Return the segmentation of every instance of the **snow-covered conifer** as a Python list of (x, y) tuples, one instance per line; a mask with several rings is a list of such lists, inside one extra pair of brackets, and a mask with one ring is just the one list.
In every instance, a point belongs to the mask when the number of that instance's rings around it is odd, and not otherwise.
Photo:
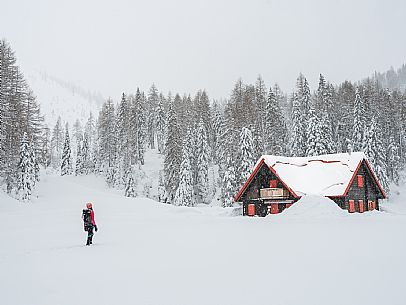
[(229, 155), (226, 159), (226, 163), (224, 171), (224, 175), (222, 181), (223, 186), (222, 189), (223, 206), (226, 207), (231, 207), (234, 201), (234, 198), (236, 194), (236, 188), (237, 190), (236, 183), (236, 172), (235, 165)]
[(156, 126), (156, 113), (158, 106), (159, 100), (158, 91), (154, 84), (153, 84), (150, 89), (148, 95), (146, 111), (146, 118), (148, 146), (152, 149), (155, 149)]
[(197, 144), (196, 149), (197, 161), (196, 159), (197, 176), (196, 193), (199, 202), (208, 203), (210, 202), (209, 185), (208, 175), (209, 163), (209, 148), (208, 139), (205, 126), (202, 118), (198, 124), (196, 144)]
[(166, 123), (167, 121), (165, 107), (165, 98), (162, 93), (159, 96), (159, 98), (156, 113), (156, 124), (157, 142), (157, 146), (159, 153), (163, 154), (164, 153), (166, 134)]
[(128, 197), (136, 197), (136, 192), (135, 188), (136, 186), (133, 174), (133, 170), (131, 169), (130, 169), (126, 176), (127, 178), (126, 184), (125, 187), (125, 196)]
[(392, 181), (397, 184), (399, 183), (400, 173), (401, 168), (399, 148), (393, 136), (391, 136), (389, 140), (389, 145), (387, 148), (387, 175), (389, 180)]
[[(192, 173), (192, 169), (190, 161), (191, 148), (186, 145), (183, 145), (182, 162), (180, 167), (179, 176), (179, 183), (174, 197), (173, 204), (177, 206), (195, 206), (194, 198), (193, 183)], [(189, 134), (187, 137), (190, 138)]]
[(168, 118), (168, 128), (165, 149), (164, 169), (165, 185), (169, 203), (172, 203), (179, 183), (179, 179), (180, 165), (182, 161), (182, 140), (178, 123), (177, 114), (176, 114), (174, 105), (172, 101), (169, 107)]
[(240, 133), (240, 140), (239, 144), (240, 150), (240, 157), (238, 170), (239, 176), (237, 180), (241, 186), (250, 175), (254, 165), (255, 161), (253, 154), (253, 142), (252, 135), (251, 131), (247, 128), (243, 127)]
[(26, 133), (25, 132), (21, 141), (20, 152), (20, 160), (18, 166), (18, 182), (17, 186), (18, 190), (18, 195), (19, 199), (25, 201), (30, 200), (33, 189), (35, 184), (34, 169), (34, 164), (32, 164), (30, 147)]
[(34, 149), (32, 147), (31, 149), (30, 158), (33, 165), (33, 177), (34, 185), (38, 182), (40, 181), (40, 167), (37, 156)]
[(63, 152), (62, 156), (61, 173), (62, 176), (67, 175), (71, 175), (73, 171), (71, 153), (70, 140), (68, 126), (67, 124), (66, 127), (65, 138)]
[(293, 157), (299, 157), (305, 155), (305, 143), (304, 145), (305, 140), (304, 133), (305, 129), (305, 125), (303, 123), (304, 117), (303, 119), (302, 110), (300, 106), (300, 102), (296, 93), (294, 93), (292, 100), (291, 128), (290, 145), (290, 152)]
[(364, 145), (364, 134), (366, 130), (364, 107), (364, 104), (359, 91), (360, 91), (359, 87), (356, 88), (353, 115), (353, 124), (352, 143), (353, 149), (354, 151), (358, 151), (362, 149)]
[(158, 190), (158, 201), (164, 203), (168, 202), (167, 201), (166, 188), (165, 190), (164, 177), (163, 172), (161, 169), (159, 172)]
[(265, 138), (265, 152), (268, 154), (278, 155), (282, 155), (285, 149), (284, 146), (287, 130), (284, 122), (283, 115), (279, 102), (276, 97), (271, 88), (270, 87), (268, 98), (265, 105), (265, 120), (264, 124), (265, 128), (264, 134)]
[(387, 174), (387, 167), (385, 155), (385, 149), (382, 142), (382, 137), (380, 127), (377, 123), (375, 117), (373, 117), (365, 135), (365, 142), (364, 151), (374, 172), (376, 175), (381, 185), (387, 193), (389, 190), (389, 182)]
[(309, 115), (309, 119), (307, 127), (307, 141), (306, 148), (307, 146), (306, 156), (312, 156), (328, 154), (333, 152), (333, 145), (330, 126), (328, 124), (327, 114), (323, 112), (319, 114), (315, 111), (314, 105), (310, 105)]
[(56, 124), (53, 130), (51, 142), (51, 163), (54, 168), (60, 168), (62, 158), (62, 154), (64, 141), (64, 136), (62, 124), (62, 120), (59, 116)]

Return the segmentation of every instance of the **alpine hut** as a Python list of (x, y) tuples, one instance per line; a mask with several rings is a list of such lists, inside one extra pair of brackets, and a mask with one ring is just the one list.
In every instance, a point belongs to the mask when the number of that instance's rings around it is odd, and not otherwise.
[(354, 152), (350, 154), (346, 153), (325, 155), (309, 157), (288, 157), (265, 155), (259, 159), (252, 173), (233, 200), (242, 204), (244, 215), (255, 216), (264, 216), (279, 213), (293, 204), (306, 194), (319, 195), (327, 197), (334, 201), (338, 206), (351, 212), (363, 212), (375, 209), (379, 210), (379, 200), (387, 197), (363, 152)]

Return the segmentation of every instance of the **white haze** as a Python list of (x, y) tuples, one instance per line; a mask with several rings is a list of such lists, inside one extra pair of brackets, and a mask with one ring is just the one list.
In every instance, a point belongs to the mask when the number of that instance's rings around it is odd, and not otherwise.
[(60, 78), (72, 81), (92, 90), (99, 91), (105, 96), (119, 97), (122, 91), (135, 91), (137, 85), (146, 90), (154, 81), (160, 90), (192, 93), (201, 88), (207, 89), (211, 97), (218, 98), (228, 96), (235, 81), (241, 76), (245, 82), (253, 82), (260, 73), (268, 84), (278, 82), (284, 90), (290, 91), (293, 87), (298, 73), (303, 72), (308, 78), (313, 88), (317, 85), (318, 73), (322, 72), (331, 82), (340, 82), (346, 79), (357, 80), (369, 75), (375, 71), (383, 71), (392, 66), (397, 67), (406, 61), (406, 41), (403, 36), (406, 26), (406, 2), (401, 0), (336, 1), (268, 1), (264, 0), (242, 1), (218, 1), (214, 0), (194, 1), (181, 0), (167, 1), (126, 1), (122, 0), (108, 1), (1, 0), (0, 13), (0, 37), (5, 38), (10, 42), (24, 71), (41, 70)]

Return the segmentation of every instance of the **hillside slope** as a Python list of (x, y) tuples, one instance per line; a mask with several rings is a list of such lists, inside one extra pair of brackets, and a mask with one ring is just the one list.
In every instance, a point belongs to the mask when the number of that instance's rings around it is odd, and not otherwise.
[(95, 93), (85, 89), (74, 83), (61, 80), (43, 72), (35, 71), (31, 71), (26, 74), (27, 81), (38, 101), (41, 107), (41, 111), (45, 118), (45, 122), (52, 128), (55, 124), (59, 116), (61, 116), (63, 121), (68, 122), (71, 127), (78, 118), (83, 124), (88, 118), (91, 111), (95, 115), (96, 115), (105, 99), (99, 93)]

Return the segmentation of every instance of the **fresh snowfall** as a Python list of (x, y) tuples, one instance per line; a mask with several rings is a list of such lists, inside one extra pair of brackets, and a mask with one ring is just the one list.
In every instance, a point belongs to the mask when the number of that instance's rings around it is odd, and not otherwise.
[[(18, 65), (14, 51), (6, 40), (0, 40), (0, 305), (138, 304), (153, 305), (348, 305), (406, 305), (405, 279), (406, 271), (406, 189), (405, 176), (406, 154), (406, 66), (391, 72), (391, 83), (382, 73), (360, 81), (331, 84), (322, 74), (313, 93), (305, 76), (300, 73), (294, 91), (286, 93), (276, 84), (267, 85), (260, 75), (254, 85), (237, 80), (227, 100), (212, 100), (204, 89), (193, 94), (161, 93), (154, 84), (145, 93), (141, 88), (106, 99), (79, 86), (40, 72), (24, 75)], [(242, 208), (235, 197), (252, 172), (259, 156), (311, 157), (329, 154), (353, 154), (364, 153), (388, 198), (379, 202), (379, 209), (362, 213), (349, 213), (319, 192), (308, 192), (282, 213), (258, 217), (243, 216)], [(89, 234), (84, 231), (82, 212), (87, 203), (92, 203), (97, 230), (90, 245), (85, 245)], [(307, 185), (321, 183), (309, 175), (303, 175)]]

